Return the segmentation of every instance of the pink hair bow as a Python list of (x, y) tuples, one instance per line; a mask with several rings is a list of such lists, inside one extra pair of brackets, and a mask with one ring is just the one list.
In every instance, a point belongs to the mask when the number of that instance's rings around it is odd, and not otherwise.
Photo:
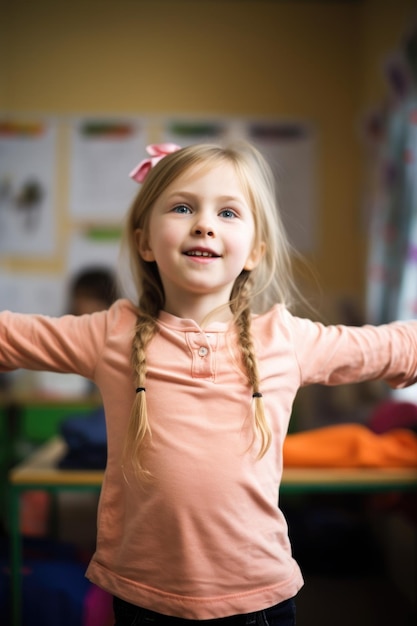
[(163, 143), (159, 144), (151, 144), (146, 147), (146, 150), (151, 157), (143, 160), (134, 168), (130, 174), (130, 177), (138, 183), (142, 183), (145, 179), (149, 171), (162, 159), (169, 154), (178, 151), (182, 147), (172, 143)]

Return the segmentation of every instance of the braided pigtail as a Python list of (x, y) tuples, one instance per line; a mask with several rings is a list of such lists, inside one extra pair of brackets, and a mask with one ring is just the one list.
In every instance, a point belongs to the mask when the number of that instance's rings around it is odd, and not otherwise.
[(249, 304), (250, 300), (249, 295), (248, 283), (250, 278), (250, 273), (245, 271), (238, 277), (233, 290), (231, 304), (236, 316), (236, 324), (238, 331), (239, 344), (241, 348), (243, 361), (247, 374), (249, 383), (253, 391), (252, 395), (254, 404), (254, 432), (259, 434), (261, 442), (260, 449), (257, 458), (262, 458), (270, 447), (272, 435), (266, 417), (264, 404), (262, 394), (260, 391), (260, 379), (258, 365), (250, 329), (251, 325), (251, 312)]
[(147, 441), (151, 438), (151, 431), (148, 418), (147, 409), (145, 384), (146, 374), (146, 360), (145, 351), (147, 346), (156, 332), (156, 322), (155, 318), (148, 316), (142, 316), (138, 318), (135, 330), (135, 334), (132, 345), (132, 362), (136, 383), (136, 393), (131, 412), (123, 453), (123, 457), (124, 463), (128, 462), (133, 464), (134, 471), (137, 477), (145, 479), (149, 479), (150, 475), (149, 471), (145, 469), (143, 462), (143, 452), (146, 446)]

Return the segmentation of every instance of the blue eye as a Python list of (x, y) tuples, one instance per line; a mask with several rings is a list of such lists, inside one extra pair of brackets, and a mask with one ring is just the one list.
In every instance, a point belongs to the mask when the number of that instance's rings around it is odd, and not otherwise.
[(190, 213), (191, 212), (188, 206), (180, 204), (174, 207), (173, 210), (174, 212), (182, 214)]
[(230, 209), (224, 209), (220, 212), (220, 216), (230, 219), (231, 218), (235, 218), (236, 216), (235, 212)]

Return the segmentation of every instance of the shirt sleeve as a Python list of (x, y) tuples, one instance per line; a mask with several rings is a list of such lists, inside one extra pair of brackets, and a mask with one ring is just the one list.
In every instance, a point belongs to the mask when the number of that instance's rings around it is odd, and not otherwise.
[(109, 312), (105, 311), (89, 315), (77, 316), (67, 315), (57, 318), (38, 315), (19, 314), (6, 311), (0, 314), (0, 371), (9, 371), (20, 368), (35, 370), (41, 370), (65, 373), (76, 373), (90, 379), (94, 379), (94, 371), (106, 340)]
[(296, 357), (300, 370), (301, 382), (303, 386), (316, 383), (330, 385), (344, 384), (369, 380), (383, 379), (393, 388), (405, 387), (417, 382), (417, 321), (399, 322), (378, 326), (351, 327), (342, 325), (334, 325), (326, 326), (318, 322), (291, 316), (289, 312), (285, 312), (289, 324)]

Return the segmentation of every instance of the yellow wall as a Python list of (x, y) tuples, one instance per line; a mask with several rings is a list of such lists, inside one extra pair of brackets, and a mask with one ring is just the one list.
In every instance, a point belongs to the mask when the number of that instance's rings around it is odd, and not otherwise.
[(362, 113), (386, 95), (380, 68), (385, 54), (397, 47), (411, 14), (413, 0), (364, 0), (360, 2), (322, 2), (243, 0), (74, 0), (64, 3), (48, 0), (27, 1), (15, 0), (2, 9), (0, 32), (3, 52), (0, 56), (0, 109), (12, 112), (69, 113), (194, 113), (305, 119), (316, 125), (319, 137), (318, 166), (318, 249), (309, 259), (318, 273), (322, 289), (329, 294), (350, 294), (357, 298), (362, 296), (366, 237), (363, 229), (361, 191), (363, 166), (358, 128)]

